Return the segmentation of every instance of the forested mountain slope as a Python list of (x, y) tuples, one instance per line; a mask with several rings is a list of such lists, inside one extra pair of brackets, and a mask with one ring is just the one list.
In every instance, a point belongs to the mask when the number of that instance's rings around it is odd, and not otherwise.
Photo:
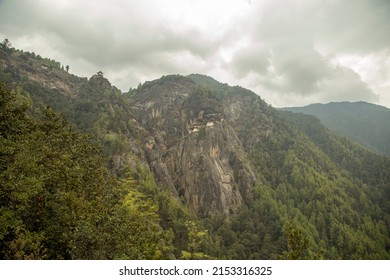
[(313, 104), (303, 107), (299, 107), (283, 108), (282, 110), (297, 112), (313, 115), (319, 118), (324, 125), (338, 134), (346, 137), (362, 145), (379, 154), (390, 155), (390, 109), (385, 107), (364, 102), (336, 102), (325, 104)]
[[(282, 114), (268, 105), (257, 95), (241, 87), (231, 87), (206, 76), (198, 75), (183, 76), (173, 75), (145, 83), (126, 93), (119, 92), (100, 72), (89, 79), (78, 78), (57, 67), (43, 69), (47, 60), (25, 52), (4, 48), (0, 53), (0, 81), (13, 91), (2, 88), (2, 111), (8, 125), (2, 134), (2, 187), (1, 230), (2, 258), (179, 258), (266, 259), (270, 258), (389, 259), (389, 235), (389, 158), (376, 155), (330, 133), (314, 120), (301, 115)], [(57, 219), (63, 220), (55, 229), (56, 234), (62, 234), (60, 252), (52, 252), (59, 246), (50, 232)], [(141, 223), (156, 233), (145, 238), (134, 229)], [(91, 244), (84, 236), (103, 231), (104, 240), (98, 234)], [(14, 132), (14, 119), (22, 119), (21, 132)], [(45, 204), (36, 210), (34, 202), (42, 196)], [(64, 115), (71, 124), (46, 107), (47, 105)], [(101, 211), (106, 199), (110, 200), (108, 210)], [(118, 230), (111, 222), (126, 225)], [(96, 146), (94, 152), (88, 150), (92, 141)], [(58, 213), (58, 217), (47, 215), (51, 211)], [(54, 172), (53, 178), (41, 175)], [(101, 189), (96, 197), (90, 194)], [(61, 137), (63, 133), (77, 136)], [(22, 181), (15, 179), (22, 173)], [(99, 161), (90, 158), (99, 155)], [(20, 188), (25, 194), (17, 195)], [(31, 185), (36, 192), (29, 192)]]

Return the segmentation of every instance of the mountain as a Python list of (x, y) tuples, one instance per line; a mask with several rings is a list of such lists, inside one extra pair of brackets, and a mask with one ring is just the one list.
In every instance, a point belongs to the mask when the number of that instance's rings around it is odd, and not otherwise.
[(189, 76), (171, 75), (147, 82), (122, 94), (99, 72), (88, 79), (71, 75), (56, 62), (14, 49), (1, 48), (0, 53), (0, 82), (4, 83), (2, 90), (2, 142), (1, 161), (6, 164), (1, 170), (1, 191), (0, 228), (1, 258), (57, 258), (109, 259), (113, 258), (256, 259), (390, 259), (390, 188), (390, 158), (375, 154), (329, 132), (316, 118), (299, 114), (278, 112), (253, 92), (241, 87), (222, 84), (210, 77), (194, 74)]
[(295, 107), (285, 108), (281, 109), (293, 112), (313, 115), (319, 118), (324, 125), (341, 136), (344, 136), (362, 145), (379, 154), (390, 155), (390, 109), (385, 107), (364, 102), (337, 102), (339, 103), (318, 104), (314, 104), (303, 107)]

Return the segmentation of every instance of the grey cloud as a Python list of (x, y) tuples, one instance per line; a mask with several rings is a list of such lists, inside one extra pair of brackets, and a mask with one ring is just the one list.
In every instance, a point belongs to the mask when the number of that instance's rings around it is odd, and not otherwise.
[[(303, 103), (310, 99), (314, 102), (345, 101), (347, 100), (352, 101), (362, 100), (370, 102), (378, 101), (378, 97), (361, 78), (357, 73), (345, 67), (332, 65), (329, 59), (324, 57), (313, 49), (308, 46), (299, 44), (286, 50), (286, 47), (274, 48), (272, 54), (267, 58), (272, 64), (272, 68), (268, 67), (266, 73), (262, 65), (257, 72), (257, 78), (255, 82), (252, 81), (252, 85), (257, 83), (267, 90), (273, 92), (273, 95), (277, 94), (280, 99), (291, 100), (295, 95), (295, 101), (297, 105), (301, 99)], [(249, 64), (246, 69), (253, 71), (253, 64)], [(234, 63), (242, 63), (246, 61), (241, 60)], [(250, 72), (245, 72), (248, 76)]]
[(237, 70), (241, 78), (254, 72), (261, 76), (261, 83), (267, 88), (283, 92), (290, 92), (303, 96), (312, 94), (317, 91), (323, 80), (329, 78), (334, 70), (331, 66), (329, 61), (315, 50), (312, 45), (296, 40), (276, 44), (273, 42), (268, 43), (268, 51), (264, 51), (264, 47), (258, 50), (254, 47), (240, 50), (234, 58), (231, 67)]
[(315, 18), (315, 26), (318, 31), (314, 36), (320, 43), (328, 46), (330, 51), (362, 53), (370, 53), (379, 51), (390, 48), (390, 1), (384, 0), (374, 0), (370, 1), (362, 0), (356, 0), (352, 1), (325, 1), (318, 4), (324, 5), (320, 18)]
[[(213, 38), (203, 35), (195, 28), (176, 29), (166, 21), (162, 21), (147, 15), (140, 16), (137, 12), (137, 8), (120, 1), (110, 1), (112, 9), (112, 17), (106, 16), (93, 17), (92, 13), (97, 12), (92, 9), (94, 5), (99, 5), (95, 1), (85, 2), (77, 1), (78, 9), (71, 6), (57, 7), (43, 1), (9, 1), (4, 2), (7, 17), (1, 14), (3, 30), (9, 33), (33, 34), (38, 33), (45, 37), (55, 34), (59, 42), (55, 47), (73, 58), (82, 58), (90, 63), (109, 66), (115, 68), (138, 64), (142, 66), (149, 63), (152, 68), (158, 63), (152, 60), (164, 60), (167, 54), (181, 53), (187, 51), (201, 60), (208, 59), (214, 55), (224, 38)], [(18, 13), (17, 17), (9, 16)], [(138, 3), (140, 7), (146, 7)], [(167, 63), (160, 63), (161, 66)]]
[[(256, 80), (267, 92), (276, 92), (281, 99), (294, 96), (298, 99), (306, 100), (314, 98), (327, 102), (338, 100), (358, 100), (375, 101), (379, 99), (358, 74), (347, 68), (333, 65), (331, 59), (332, 52), (360, 53), (367, 54), (381, 50), (390, 49), (389, 1), (338, 1), (287, 1), (276, 0), (260, 6), (252, 14), (251, 42), (244, 48), (238, 50), (230, 66), (237, 71), (240, 78), (246, 77), (252, 77), (255, 72), (257, 76)], [(326, 56), (317, 50), (318, 45), (327, 50), (330, 56)], [(271, 50), (267, 53), (262, 50)], [(256, 51), (258, 45), (262, 46)]]
[[(231, 83), (242, 82), (270, 93), (273, 99), (280, 103), (294, 99), (306, 101), (317, 99), (325, 102), (343, 99), (374, 101), (377, 97), (358, 74), (349, 69), (333, 63), (332, 56), (381, 54), (384, 62), (390, 58), (390, 0), (328, 0), (320, 1), (298, 0), (271, 0), (253, 1), (238, 15), (223, 19), (223, 9), (215, 9), (215, 15), (221, 16), (220, 20), (209, 19), (208, 26), (203, 24), (201, 15), (194, 15), (194, 20), (184, 23), (170, 17), (170, 10), (180, 6), (192, 5), (198, 1), (185, 3), (168, 1), (163, 3), (150, 0), (138, 1), (134, 0), (86, 1), (2, 0), (0, 4), (0, 34), (7, 36), (9, 40), (23, 38), (28, 51), (28, 40), (33, 39), (40, 54), (58, 54), (62, 62), (71, 65), (71, 71), (86, 72), (90, 75), (99, 69), (112, 76), (114, 84), (125, 90), (145, 80), (171, 73), (187, 74), (194, 72), (209, 74), (218, 73), (221, 81)], [(379, 65), (376, 69), (381, 69), (381, 58), (376, 60)], [(222, 54), (224, 49), (232, 61)], [(207, 7), (219, 8), (214, 4)], [(385, 76), (386, 69), (380, 71)]]
[(239, 77), (243, 77), (248, 74), (252, 71), (261, 74), (266, 74), (267, 68), (271, 65), (269, 60), (271, 54), (269, 49), (260, 44), (252, 44), (236, 53), (232, 61), (233, 67), (236, 73)]
[(361, 100), (370, 102), (374, 102), (378, 100), (378, 96), (371, 90), (367, 84), (362, 81), (359, 75), (350, 69), (343, 67), (339, 67), (333, 72), (333, 76), (330, 78), (322, 81), (322, 85), (321, 89), (317, 94), (324, 102), (329, 100), (336, 101), (359, 101)]
[(259, 41), (266, 40), (276, 43), (279, 41), (288, 41), (292, 39), (304, 40), (321, 45), (324, 45), (329, 52), (341, 52), (370, 53), (390, 48), (390, 1), (386, 0), (355, 0), (351, 1), (347, 0), (340, 0), (336, 1), (332, 0), (317, 1), (297, 0), (288, 1), (278, 0), (264, 1), (268, 4), (259, 3), (260, 6), (254, 12), (253, 17), (257, 19), (253, 25), (253, 37)]
[(332, 71), (332, 70), (325, 58), (315, 51), (312, 46), (300, 43), (301, 42), (294, 42), (287, 45), (278, 46), (274, 48), (273, 64), (275, 65), (276, 75), (284, 77), (287, 80), (286, 89), (297, 93), (301, 95), (309, 94), (316, 90), (320, 81), (328, 77)]

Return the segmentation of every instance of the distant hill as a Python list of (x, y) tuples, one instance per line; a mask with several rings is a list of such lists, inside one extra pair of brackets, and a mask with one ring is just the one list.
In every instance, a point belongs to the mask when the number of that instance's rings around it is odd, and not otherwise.
[(339, 103), (318, 104), (314, 104), (303, 107), (298, 107), (282, 108), (282, 110), (313, 115), (319, 118), (324, 125), (338, 134), (346, 137), (362, 145), (379, 154), (390, 155), (390, 109), (385, 107), (364, 102), (337, 102)]

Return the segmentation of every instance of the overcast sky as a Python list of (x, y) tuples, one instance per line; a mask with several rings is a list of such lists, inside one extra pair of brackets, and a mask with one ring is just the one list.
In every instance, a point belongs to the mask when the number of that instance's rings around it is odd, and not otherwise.
[(52, 58), (70, 67), (70, 72), (80, 76), (90, 77), (99, 70), (103, 71), (112, 84), (125, 91), (147, 80), (155, 79), (168, 74), (179, 74), (202, 73), (232, 85), (240, 85), (257, 93), (266, 101), (276, 107), (302, 105), (321, 102), (362, 100), (390, 107), (390, 0), (215, 0), (55, 0), (0, 0), (0, 40), (8, 38), (14, 47)]

